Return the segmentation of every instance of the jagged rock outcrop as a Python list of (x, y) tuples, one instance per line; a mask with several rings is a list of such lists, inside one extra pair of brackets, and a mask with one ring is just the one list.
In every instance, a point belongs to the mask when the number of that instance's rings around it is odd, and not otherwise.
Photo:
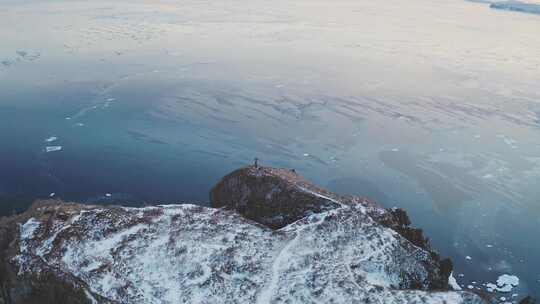
[(519, 304), (535, 304), (536, 302), (536, 300), (530, 296), (526, 296), (526, 297), (521, 300), (520, 300)]
[[(0, 219), (0, 288), (0, 303), (308, 303), (443, 303), (483, 303), (481, 298), (469, 292), (447, 291), (433, 291), (434, 275), (441, 276), (438, 263), (431, 252), (406, 239), (389, 225), (408, 226), (408, 219), (399, 211), (383, 211), (372, 202), (343, 203), (341, 198), (305, 183), (295, 197), (301, 197), (302, 191), (311, 196), (328, 199), (335, 204), (312, 210), (294, 221), (278, 229), (267, 227), (264, 221), (256, 222), (233, 210), (209, 208), (192, 205), (172, 205), (137, 208), (91, 206), (50, 200), (36, 203), (22, 215)], [(280, 210), (289, 220), (298, 216), (300, 208)], [(375, 212), (386, 212), (381, 218), (395, 220), (384, 224), (374, 217)], [(293, 215), (288, 217), (284, 210), (291, 210)], [(303, 206), (312, 208), (307, 200)]]
[(226, 207), (235, 211), (246, 217), (274, 229), (279, 229), (312, 213), (318, 213), (338, 208), (342, 205), (334, 195), (319, 188), (306, 181), (292, 170), (279, 168), (249, 166), (234, 171), (221, 179), (210, 191), (210, 201), (213, 208)]

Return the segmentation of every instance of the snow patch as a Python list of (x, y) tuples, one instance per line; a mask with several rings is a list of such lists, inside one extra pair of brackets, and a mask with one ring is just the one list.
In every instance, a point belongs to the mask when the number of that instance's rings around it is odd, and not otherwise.
[(35, 232), (39, 227), (41, 223), (37, 220), (35, 218), (31, 218), (24, 224), (20, 226), (20, 239), (23, 241), (33, 238)]
[(450, 287), (454, 290), (458, 291), (462, 290), (462, 289), (453, 275), (453, 272), (450, 273), (448, 284), (449, 282)]

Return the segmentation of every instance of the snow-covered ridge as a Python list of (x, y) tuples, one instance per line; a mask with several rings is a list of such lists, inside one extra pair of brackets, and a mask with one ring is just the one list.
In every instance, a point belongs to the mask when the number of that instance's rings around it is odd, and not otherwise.
[(362, 197), (340, 195), (321, 188), (305, 180), (293, 170), (254, 166), (239, 169), (221, 179), (211, 192), (211, 208), (192, 205), (167, 205), (139, 208), (92, 206), (53, 200), (38, 202), (22, 215), (0, 219), (0, 248), (11, 248), (0, 253), (0, 259), (9, 262), (8, 279), (0, 277), (0, 303), (55, 303), (59, 302), (86, 303), (382, 303), (483, 303), (480, 297), (467, 291), (451, 291), (448, 280), (452, 264), (441, 259), (424, 238), (420, 229), (412, 228), (405, 211), (400, 209), (386, 209)]
[(327, 303), (332, 301), (336, 303), (377, 303), (381, 298), (386, 303), (482, 303), (477, 296), (464, 292), (431, 292), (419, 290), (399, 290), (406, 280), (413, 278), (421, 282), (428, 279), (424, 263), (430, 258), (428, 253), (407, 243), (395, 232), (378, 224), (358, 208), (346, 206), (310, 216), (276, 231), (245, 219), (234, 212), (191, 205), (176, 205), (139, 208), (105, 207), (91, 207), (73, 204), (50, 203), (34, 210), (19, 226), (18, 250), (11, 260), (20, 277), (39, 279), (41, 274), (53, 270), (58, 277), (72, 276), (80, 279), (80, 286), (89, 303), (98, 302), (123, 303)]

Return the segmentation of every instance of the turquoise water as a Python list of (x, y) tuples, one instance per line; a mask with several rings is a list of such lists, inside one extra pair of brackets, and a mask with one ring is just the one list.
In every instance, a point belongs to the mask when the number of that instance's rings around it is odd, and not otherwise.
[(461, 286), (485, 289), (483, 283), (494, 282), (501, 273), (519, 275), (521, 284), (510, 293), (538, 295), (540, 288), (539, 198), (540, 166), (540, 58), (534, 55), (540, 47), (538, 16), (489, 10), (486, 5), (459, 1), (413, 1), (405, 8), (397, 3), (299, 1), (210, 3), (190, 1), (128, 2), (29, 1), (0, 3), (0, 212), (4, 215), (23, 210), (35, 199), (53, 197), (90, 203), (141, 205), (145, 204), (191, 202), (207, 205), (209, 188), (223, 175), (257, 157), (266, 165), (294, 168), (309, 179), (334, 191), (369, 196), (387, 207), (398, 206), (407, 209), (415, 225), (423, 228), (441, 254), (454, 260), (456, 277)]

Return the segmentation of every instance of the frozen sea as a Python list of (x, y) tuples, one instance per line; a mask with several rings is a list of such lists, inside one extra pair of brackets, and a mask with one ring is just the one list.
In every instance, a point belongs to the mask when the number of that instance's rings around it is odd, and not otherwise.
[(369, 196), (383, 205), (407, 208), (415, 225), (423, 228), (441, 254), (454, 259), (454, 276), (461, 287), (483, 289), (503, 275), (519, 276), (519, 283), (503, 297), (514, 300), (528, 293), (540, 295), (540, 15), (489, 8), (489, 4), (460, 0), (415, 0), (405, 1), (331, 0), (131, 1), (3, 0), (0, 4), (0, 215), (25, 209), (33, 199), (53, 197), (92, 203), (147, 203), (208, 202), (208, 190), (222, 175), (258, 157), (264, 165), (291, 167), (315, 182), (334, 191)]

